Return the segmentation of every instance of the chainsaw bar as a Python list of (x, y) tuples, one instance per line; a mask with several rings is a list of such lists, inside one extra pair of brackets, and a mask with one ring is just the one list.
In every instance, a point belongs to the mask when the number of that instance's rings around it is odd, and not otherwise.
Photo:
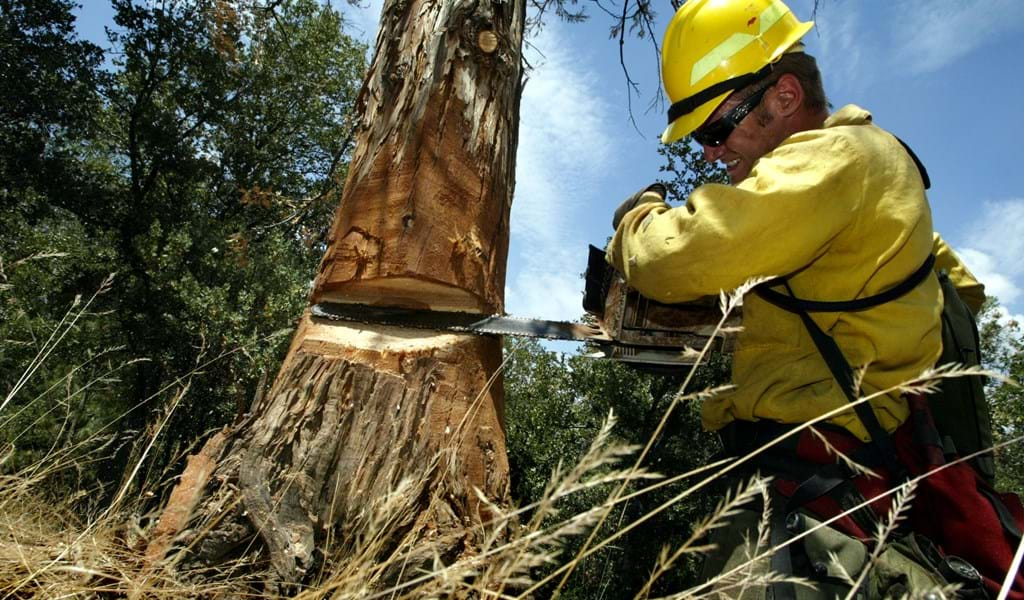
[(511, 335), (546, 339), (613, 344), (618, 344), (598, 326), (589, 324), (517, 318), (499, 315), (486, 315), (449, 311), (424, 310), (345, 303), (323, 302), (311, 306), (312, 317), (339, 321), (433, 330), (478, 335)]

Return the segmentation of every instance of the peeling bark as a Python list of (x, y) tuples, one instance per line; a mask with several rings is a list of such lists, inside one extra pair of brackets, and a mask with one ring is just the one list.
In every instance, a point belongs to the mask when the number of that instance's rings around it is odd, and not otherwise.
[[(336, 548), (367, 533), (368, 505), (404, 483), (413, 482), (414, 509), (395, 515), (389, 531), (397, 538), (428, 537), (443, 557), (473, 552), (479, 524), (489, 519), (471, 488), (499, 504), (507, 502), (508, 484), (500, 378), (488, 385), (501, 361), (501, 340), (317, 321), (305, 315), (272, 388), (226, 436), (222, 451), (209, 443), (189, 465), (164, 514), (147, 554), (153, 561), (164, 555), (170, 538), (187, 551), (186, 561), (210, 566), (259, 548), (269, 560), (278, 579), (287, 584), (308, 581), (332, 539)], [(525, 6), (519, 0), (394, 1), (385, 4), (374, 60), (360, 96), (361, 125), (345, 189), (311, 299), (494, 313), (502, 310), (522, 74), (521, 51)], [(451, 460), (438, 461), (439, 451), (448, 448)], [(201, 500), (194, 493), (197, 482), (205, 482)], [(187, 528), (181, 517), (183, 510), (192, 514)]]

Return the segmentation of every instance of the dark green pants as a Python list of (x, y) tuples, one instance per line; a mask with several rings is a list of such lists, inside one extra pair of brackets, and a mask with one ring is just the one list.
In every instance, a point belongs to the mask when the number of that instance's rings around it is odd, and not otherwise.
[(733, 517), (726, 526), (712, 530), (708, 540), (717, 547), (706, 555), (703, 572), (705, 582), (717, 578), (709, 590), (720, 597), (759, 600), (773, 598), (793, 598), (799, 600), (845, 598), (851, 588), (850, 581), (856, 581), (864, 568), (871, 568), (853, 597), (860, 599), (891, 598), (909, 594), (922, 596), (928, 591), (947, 585), (945, 579), (930, 564), (927, 549), (921, 547), (917, 538), (911, 535), (889, 541), (872, 565), (869, 551), (863, 543), (832, 528), (820, 526), (820, 522), (805, 514), (790, 521), (794, 525), (784, 538), (788, 539), (803, 532), (811, 532), (789, 545), (789, 561), (774, 561), (776, 565), (788, 562), (791, 573), (781, 573), (774, 570), (772, 556), (751, 560), (771, 549), (772, 542), (756, 547), (760, 528), (771, 525), (763, 522), (762, 511), (743, 510)]

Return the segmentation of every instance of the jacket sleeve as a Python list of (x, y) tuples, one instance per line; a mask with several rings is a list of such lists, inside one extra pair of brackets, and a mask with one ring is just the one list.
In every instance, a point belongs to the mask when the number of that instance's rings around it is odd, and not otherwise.
[(751, 278), (788, 275), (812, 262), (826, 251), (832, 239), (855, 219), (863, 197), (864, 165), (855, 149), (842, 136), (820, 130), (795, 135), (758, 161), (749, 176), (736, 187), (710, 183), (695, 189), (682, 207), (672, 208), (663, 203), (652, 203), (639, 206), (625, 215), (608, 248), (608, 259), (632, 286), (648, 297), (664, 302), (681, 302), (735, 288)]
[(933, 240), (933, 252), (936, 257), (935, 270), (945, 270), (949, 275), (952, 282), (957, 290), (958, 294), (974, 315), (977, 316), (985, 300), (985, 288), (966, 267), (959, 257), (945, 242), (936, 231)]

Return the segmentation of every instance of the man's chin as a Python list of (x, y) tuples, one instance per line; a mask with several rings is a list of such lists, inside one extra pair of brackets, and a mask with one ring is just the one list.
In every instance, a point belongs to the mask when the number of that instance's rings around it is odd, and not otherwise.
[(728, 176), (731, 184), (735, 185), (746, 179), (749, 174), (749, 170), (738, 169), (735, 171), (727, 171)]

